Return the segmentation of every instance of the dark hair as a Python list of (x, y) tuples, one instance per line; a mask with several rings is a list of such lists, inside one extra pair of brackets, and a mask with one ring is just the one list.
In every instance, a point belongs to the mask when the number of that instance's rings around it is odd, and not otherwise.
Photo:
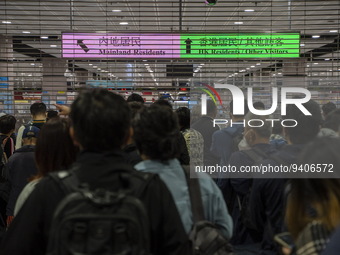
[(332, 102), (329, 102), (327, 103), (322, 106), (322, 110), (325, 117), (331, 112), (336, 109), (336, 105)]
[(167, 100), (163, 99), (159, 99), (155, 101), (154, 104), (163, 106), (168, 107), (171, 109), (172, 109), (172, 104)]
[(69, 133), (70, 125), (70, 119), (55, 117), (46, 122), (41, 129), (37, 140), (35, 152), (35, 157), (36, 163), (38, 170), (38, 174), (34, 178), (34, 179), (46, 176), (49, 172), (66, 169), (70, 167), (75, 160), (78, 149), (74, 145)]
[(11, 132), (11, 131), (15, 129), (16, 121), (17, 121), (15, 117), (11, 115), (7, 114), (1, 117), (0, 118), (0, 132), (3, 134), (7, 134)]
[(212, 100), (207, 100), (207, 116), (212, 117), (210, 118), (215, 118), (215, 117), (217, 113), (217, 108), (215, 102)]
[(139, 119), (137, 119), (133, 122), (134, 134), (134, 139), (137, 147), (141, 154), (144, 154), (153, 159), (162, 161), (175, 158), (178, 156), (179, 148), (179, 130), (177, 116), (170, 108), (154, 104), (149, 107), (144, 109), (140, 114)]
[(128, 105), (130, 109), (131, 113), (131, 120), (133, 120), (141, 110), (145, 107), (144, 104), (143, 104), (139, 102), (131, 101), (133, 102), (129, 102)]
[(259, 101), (253, 103), (253, 107), (258, 110), (265, 109), (265, 106), (263, 102)]
[(185, 130), (190, 128), (190, 112), (189, 108), (185, 107), (180, 107), (174, 112), (176, 112), (178, 119), (179, 124), (181, 131)]
[(50, 118), (58, 117), (58, 112), (55, 110), (48, 110), (47, 113), (47, 119), (52, 119)]
[(274, 121), (273, 123), (272, 134), (282, 134), (283, 130), (283, 128), (281, 124), (281, 120), (282, 122), (281, 118), (279, 121)]
[(39, 103), (33, 103), (30, 107), (30, 111), (31, 115), (35, 116), (39, 114), (45, 114), (47, 109), (45, 104), (41, 102)]
[(230, 112), (233, 116), (238, 117), (244, 117), (249, 111), (248, 104), (247, 100), (244, 100), (244, 115), (239, 115), (235, 114), (234, 116), (233, 111), (233, 100), (232, 100), (229, 105)]
[[(288, 199), (286, 214), (286, 220), (289, 230), (296, 239), (307, 224), (313, 220), (319, 220), (332, 232), (340, 222), (340, 181), (339, 176), (333, 176), (336, 178), (330, 179), (318, 179), (314, 178), (296, 179), (291, 179), (290, 184), (291, 190)], [(310, 144), (304, 148), (299, 158), (299, 163), (311, 166), (317, 166), (317, 164), (333, 164), (335, 170), (333, 174), (337, 174), (340, 164), (340, 160), (338, 154), (340, 150), (340, 142), (339, 138), (324, 137), (316, 139)], [(315, 211), (316, 215), (311, 215), (311, 208)]]
[(328, 128), (334, 130), (336, 132), (338, 132), (340, 127), (340, 109), (336, 109), (326, 115), (325, 120), (323, 124), (324, 129), (325, 128)]
[[(297, 121), (297, 125), (294, 127), (289, 127), (285, 128), (286, 134), (288, 134), (290, 141), (294, 144), (302, 144), (310, 142), (311, 140), (315, 138), (320, 130), (320, 126), (322, 122), (321, 110), (318, 104), (313, 100), (311, 100), (306, 103), (302, 104), (312, 115), (304, 115), (298, 107), (294, 104), (287, 105), (286, 112), (286, 116), (282, 119), (293, 119)], [(291, 121), (287, 121), (287, 126), (289, 122)]]
[(70, 116), (74, 130), (76, 140), (81, 144), (84, 149), (95, 152), (111, 151), (116, 149), (120, 149), (127, 137), (130, 125), (130, 110), (126, 101), (119, 95), (100, 88), (96, 88), (82, 91), (72, 105), (71, 108)]
[(127, 98), (127, 102), (138, 102), (144, 104), (144, 99), (139, 94), (133, 93)]

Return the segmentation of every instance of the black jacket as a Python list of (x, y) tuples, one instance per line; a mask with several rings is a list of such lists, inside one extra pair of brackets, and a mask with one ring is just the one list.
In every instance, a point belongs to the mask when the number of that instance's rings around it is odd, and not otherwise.
[[(45, 254), (52, 217), (57, 205), (65, 195), (51, 177), (42, 179), (12, 222), (0, 248), (0, 254), (23, 255), (41, 255)], [(148, 212), (150, 221), (151, 243), (151, 254), (156, 255), (177, 254), (182, 255), (190, 254), (187, 237), (172, 197), (165, 185), (156, 174), (140, 197)], [(79, 181), (88, 183), (91, 189), (98, 187), (113, 189), (117, 189), (122, 185), (116, 176), (115, 171), (115, 165), (124, 163), (124, 158), (122, 153), (114, 152), (103, 155), (98, 153), (82, 152), (79, 156), (76, 163), (80, 168), (78, 175)]]
[(204, 164), (207, 166), (211, 166), (215, 165), (219, 163), (219, 158), (216, 156), (211, 152), (212, 136), (214, 132), (219, 130), (218, 126), (213, 127), (213, 119), (207, 116), (203, 116), (194, 123), (191, 127), (196, 130), (200, 132), (202, 134), (204, 141), (204, 152), (203, 150)]
[(18, 197), (22, 190), (28, 182), (28, 179), (37, 173), (37, 169), (35, 163), (35, 159), (34, 154), (35, 146), (30, 145), (26, 145), (15, 151), (14, 153), (10, 158), (7, 164), (6, 168), (9, 178), (11, 188), (7, 207), (6, 212), (7, 216), (13, 216), (15, 204)]

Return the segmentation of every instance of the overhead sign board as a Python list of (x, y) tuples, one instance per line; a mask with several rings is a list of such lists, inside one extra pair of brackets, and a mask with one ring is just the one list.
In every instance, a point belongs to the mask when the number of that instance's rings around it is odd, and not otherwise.
[(299, 57), (300, 41), (300, 37), (299, 33), (264, 33), (260, 34), (256, 33), (220, 34), (172, 34), (116, 33), (63, 33), (62, 38), (62, 56), (65, 58), (162, 58), (290, 58)]

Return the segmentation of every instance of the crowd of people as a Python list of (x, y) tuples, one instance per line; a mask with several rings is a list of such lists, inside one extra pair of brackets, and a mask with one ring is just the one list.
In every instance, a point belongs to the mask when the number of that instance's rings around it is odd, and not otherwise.
[[(205, 173), (197, 173), (199, 188), (204, 219), (213, 225), (232, 247), (232, 254), (241, 255), (255, 254), (272, 255), (276, 254), (331, 255), (340, 252), (340, 179), (336, 178), (339, 165), (340, 138), (340, 112), (332, 102), (320, 106), (313, 99), (303, 105), (312, 115), (304, 115), (296, 105), (287, 105), (287, 114), (282, 119), (295, 119), (298, 125), (285, 127), (265, 121), (269, 116), (257, 116), (245, 109), (245, 115), (233, 115), (233, 102), (229, 102), (230, 118), (235, 125), (221, 128), (213, 123), (217, 110), (215, 102), (207, 100), (207, 115), (192, 116), (190, 109), (186, 107), (174, 108), (167, 100), (161, 99), (150, 105), (145, 105), (144, 99), (139, 94), (133, 94), (126, 100), (121, 96), (104, 89), (83, 90), (70, 107), (58, 105), (59, 115), (53, 114), (47, 119), (46, 105), (37, 101), (30, 108), (32, 121), (15, 131), (16, 118), (7, 114), (0, 117), (1, 167), (0, 198), (0, 229), (1, 237), (0, 253), (9, 255), (76, 254), (201, 254), (193, 244), (192, 232), (196, 222), (186, 165), (196, 166), (231, 165), (239, 169), (243, 166), (261, 165), (324, 164), (333, 166), (334, 178), (290, 178), (284, 175), (273, 178), (238, 178), (225, 172), (210, 176)], [(132, 201), (124, 212), (128, 216), (111, 226), (103, 226), (104, 220), (98, 219), (89, 223), (56, 224), (56, 220), (74, 191), (78, 189), (86, 190), (85, 195), (91, 200), (95, 191), (105, 195), (104, 201), (111, 201), (108, 194), (126, 194), (118, 196), (120, 202), (128, 194), (141, 202), (137, 206)], [(141, 229), (147, 229), (142, 234), (136, 226), (130, 231), (131, 226), (127, 223), (136, 207), (143, 212), (139, 214)], [(61, 183), (73, 181), (75, 187), (69, 192)], [(250, 125), (249, 120), (263, 120), (264, 125)], [(257, 109), (266, 109), (262, 102), (256, 102), (253, 106)], [(63, 254), (58, 246), (69, 246)], [(60, 245), (56, 245), (56, 238), (64, 238)], [(208, 254), (231, 254), (226, 248), (226, 253), (203, 253)], [(106, 239), (114, 233), (114, 241)], [(111, 248), (118, 253), (107, 253)], [(117, 208), (116, 215), (123, 215)], [(138, 232), (142, 241), (138, 243)]]

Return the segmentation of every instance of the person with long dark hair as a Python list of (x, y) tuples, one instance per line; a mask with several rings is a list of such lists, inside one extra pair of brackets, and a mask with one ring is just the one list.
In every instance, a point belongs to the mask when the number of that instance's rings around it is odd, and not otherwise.
[(75, 161), (78, 149), (74, 144), (69, 133), (70, 119), (55, 117), (46, 122), (40, 131), (35, 150), (35, 159), (38, 171), (38, 172), (26, 186), (18, 197), (14, 212), (15, 216), (23, 204), (34, 188), (37, 183), (50, 172), (66, 169), (68, 169), (72, 164)]

